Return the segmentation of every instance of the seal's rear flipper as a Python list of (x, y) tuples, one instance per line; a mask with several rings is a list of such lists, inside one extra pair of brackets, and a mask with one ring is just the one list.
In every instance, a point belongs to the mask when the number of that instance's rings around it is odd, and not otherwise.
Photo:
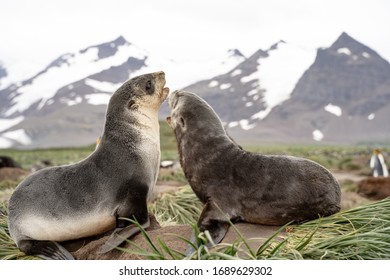
[[(131, 224), (126, 227), (122, 228), (118, 228), (114, 230), (114, 231), (105, 243), (101, 248), (99, 252), (101, 254), (108, 252), (117, 247), (121, 244), (127, 239), (133, 236), (141, 231), (137, 225), (133, 224)], [(144, 229), (148, 228), (150, 225), (150, 221), (148, 217), (148, 220), (143, 224), (140, 226)]]
[(74, 258), (66, 249), (56, 242), (52, 241), (47, 241), (27, 240), (23, 240), (19, 242), (19, 249), (29, 255), (34, 255), (47, 260), (74, 260)]

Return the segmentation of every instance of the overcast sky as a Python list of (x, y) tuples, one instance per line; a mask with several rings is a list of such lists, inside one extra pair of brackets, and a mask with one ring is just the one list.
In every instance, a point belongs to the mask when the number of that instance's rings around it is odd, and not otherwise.
[(0, 0), (0, 61), (7, 63), (18, 61), (45, 66), (59, 55), (114, 39), (121, 34), (130, 42), (151, 52), (158, 52), (162, 55), (174, 59), (200, 59), (231, 48), (238, 48), (247, 56), (261, 48), (265, 49), (280, 39), (310, 48), (327, 47), (344, 31), (356, 39), (372, 48), (385, 58), (390, 61), (390, 1), (384, 0), (244, 0), (139, 0), (135, 1), (129, 0)]

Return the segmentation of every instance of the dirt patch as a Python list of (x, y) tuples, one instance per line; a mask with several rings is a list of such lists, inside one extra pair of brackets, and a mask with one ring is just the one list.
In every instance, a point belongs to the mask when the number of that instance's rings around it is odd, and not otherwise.
[(378, 200), (383, 199), (389, 196), (390, 196), (390, 177), (371, 177), (360, 181), (358, 184), (358, 193), (366, 197), (374, 200)]
[(14, 167), (2, 167), (4, 168), (0, 168), (0, 181), (18, 181), (25, 177), (29, 174), (29, 172), (20, 168)]
[(368, 203), (371, 200), (367, 200), (369, 199), (363, 197), (355, 192), (346, 191), (342, 191), (341, 198), (341, 210), (346, 210), (360, 206)]
[[(77, 259), (84, 260), (135, 260), (146, 259), (145, 256), (133, 253), (135, 251), (140, 251), (136, 247), (128, 243), (126, 243), (121, 246), (125, 251), (115, 249), (105, 254), (98, 254), (100, 248), (108, 238), (109, 234), (108, 234), (100, 238), (90, 241), (85, 241), (81, 248), (72, 252), (73, 256)], [(155, 224), (154, 226), (148, 229), (147, 232), (150, 238), (160, 252), (164, 252), (164, 257), (168, 259), (172, 258), (164, 251), (159, 243), (159, 239), (168, 246), (172, 252), (176, 251), (183, 253), (186, 251), (188, 244), (179, 237), (190, 240), (192, 236), (192, 228), (188, 225), (180, 225), (168, 226), (161, 228), (156, 228)], [(235, 226), (248, 242), (252, 250), (256, 250), (265, 240), (274, 234), (279, 227), (241, 223), (235, 224)], [(143, 250), (150, 252), (152, 252), (152, 249), (142, 234), (138, 234), (130, 240)], [(226, 243), (230, 244), (239, 239), (239, 235), (237, 234), (236, 230), (231, 227), (221, 243)], [(245, 251), (246, 249), (243, 245), (241, 250)], [(280, 236), (282, 236), (286, 233), (281, 233)]]
[(338, 182), (341, 183), (344, 181), (351, 181), (356, 183), (368, 177), (357, 173), (351, 172), (346, 172), (334, 171), (332, 173)]

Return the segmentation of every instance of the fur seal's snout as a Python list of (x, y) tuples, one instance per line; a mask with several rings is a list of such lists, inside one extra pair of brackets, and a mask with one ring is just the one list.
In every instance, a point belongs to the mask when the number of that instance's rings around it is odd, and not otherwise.
[(169, 94), (169, 88), (167, 87), (165, 87), (166, 82), (165, 77), (165, 72), (161, 71), (154, 73), (155, 75), (160, 76), (158, 77), (164, 81), (164, 82), (162, 86), (162, 87), (161, 93), (159, 93), (161, 96), (163, 102), (167, 97)]

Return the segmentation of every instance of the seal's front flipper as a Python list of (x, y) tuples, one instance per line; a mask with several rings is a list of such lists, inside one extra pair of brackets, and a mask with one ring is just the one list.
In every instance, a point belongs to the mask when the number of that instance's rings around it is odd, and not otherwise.
[(26, 240), (21, 240), (18, 245), (19, 249), (29, 255), (34, 255), (47, 260), (74, 260), (74, 258), (66, 249), (56, 242), (52, 241), (48, 241)]
[(205, 205), (198, 221), (198, 225), (200, 232), (204, 232), (208, 230), (213, 241), (216, 244), (220, 243), (226, 234), (230, 226), (230, 218), (212, 201), (208, 201)]
[[(198, 227), (200, 232), (204, 232), (208, 231), (209, 235), (212, 240), (207, 240), (206, 246), (209, 248), (216, 244), (220, 243), (226, 234), (230, 226), (230, 219), (213, 201), (208, 201), (205, 205), (198, 221)], [(190, 256), (195, 250), (193, 246), (189, 245), (187, 248), (186, 253), (185, 251), (186, 256)], [(196, 247), (195, 241), (197, 240), (194, 232), (190, 242)]]
[[(140, 230), (138, 226), (134, 224), (131, 224), (123, 228), (118, 228), (114, 230), (114, 231), (105, 243), (101, 248), (99, 252), (101, 254), (107, 253), (108, 252), (117, 247), (121, 244), (127, 239), (131, 237), (140, 232)], [(150, 225), (150, 221), (148, 217), (148, 220), (143, 224), (140, 226), (144, 229), (148, 228)]]

